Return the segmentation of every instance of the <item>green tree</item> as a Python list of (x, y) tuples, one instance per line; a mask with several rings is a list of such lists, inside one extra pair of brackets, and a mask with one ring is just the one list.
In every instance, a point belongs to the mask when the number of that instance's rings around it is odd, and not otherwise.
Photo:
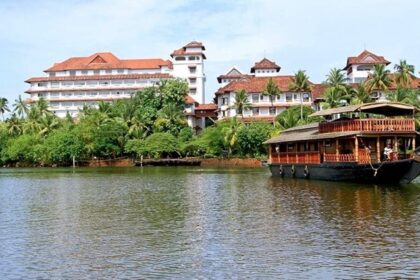
[(26, 116), (29, 110), (28, 106), (24, 100), (22, 98), (20, 94), (17, 100), (16, 98), (14, 105), (12, 106), (14, 107), (13, 112), (16, 112), (20, 118), (24, 118), (25, 114)]
[(241, 89), (235, 93), (235, 99), (234, 103), (232, 107), (235, 109), (237, 114), (241, 116), (243, 120), (243, 114), (245, 110), (249, 110), (251, 108), (251, 104), (248, 99), (248, 95), (244, 89)]
[(319, 121), (319, 119), (315, 118), (310, 118), (309, 115), (315, 112), (314, 111), (313, 109), (309, 107), (304, 107), (303, 110), (303, 117), (301, 120), (300, 115), (300, 106), (292, 106), (280, 113), (276, 118), (277, 122), (279, 123), (280, 127), (282, 130), (291, 128), (297, 126)]
[(39, 116), (51, 115), (50, 114), (52, 113), (48, 110), (49, 102), (45, 100), (45, 99), (41, 97), (35, 102), (34, 107)]
[(269, 139), (273, 130), (272, 126), (266, 123), (256, 123), (252, 123), (248, 125), (244, 126), (240, 128), (237, 134), (237, 142), (239, 153), (243, 156), (258, 157), (267, 154), (267, 147), (262, 143)]
[(185, 98), (188, 94), (189, 90), (188, 88), (188, 84), (185, 80), (179, 79), (172, 79), (168, 80), (161, 80), (159, 84), (159, 91), (161, 99), (162, 106), (166, 106), (170, 104), (177, 106), (183, 106), (185, 103)]
[(262, 94), (264, 96), (268, 96), (271, 104), (271, 108), (275, 108), (274, 106), (274, 102), (276, 98), (278, 98), (281, 94), (281, 92), (278, 86), (274, 81), (272, 77), (270, 77)]
[(10, 111), (10, 110), (8, 106), (8, 101), (7, 99), (2, 97), (1, 99), (0, 97), (0, 113), (2, 116), (3, 122), (4, 120), (4, 116), (5, 112)]
[(310, 87), (309, 78), (305, 73), (305, 71), (301, 70), (299, 70), (295, 75), (293, 80), (289, 85), (289, 90), (300, 93), (300, 117), (302, 121), (303, 119), (303, 96), (302, 96), (304, 92), (310, 92)]
[(334, 87), (328, 87), (325, 91), (323, 96), (324, 102), (322, 102), (322, 106), (326, 108), (336, 108), (344, 105), (346, 101), (350, 99), (349, 95), (338, 88)]
[(16, 138), (13, 138), (9, 140), (7, 145), (7, 149), (5, 153), (5, 160), (13, 162), (35, 163), (40, 160), (41, 153), (38, 144), (41, 144), (41, 140), (37, 135), (25, 134), (27, 135), (22, 135)]
[(7, 121), (7, 129), (9, 134), (15, 136), (21, 135), (23, 131), (22, 124), (22, 120), (18, 118), (17, 118), (15, 114), (12, 114), (11, 118)]
[(391, 85), (391, 81), (389, 76), (390, 72), (389, 70), (386, 70), (385, 65), (381, 64), (376, 64), (375, 66), (374, 64), (374, 69), (373, 73), (369, 76), (366, 82), (367, 89), (370, 93), (374, 90), (379, 90), (384, 91), (388, 90), (389, 86)]
[(186, 127), (187, 125), (186, 119), (183, 113), (183, 108), (178, 105), (172, 103), (166, 105), (159, 111), (158, 116), (154, 124), (156, 132), (163, 132), (167, 131), (176, 136), (182, 128)]
[(365, 83), (360, 83), (356, 88), (352, 88), (351, 91), (351, 104), (360, 104), (372, 102), (372, 99), (370, 93), (367, 91)]
[(236, 117), (232, 117), (229, 121), (226, 126), (222, 129), (222, 131), (224, 135), (224, 143), (228, 150), (229, 157), (236, 148), (238, 131), (243, 125), (242, 123), (238, 122)]
[(408, 64), (406, 60), (400, 60), (399, 64), (394, 64), (394, 68), (396, 71), (396, 81), (400, 87), (409, 87), (410, 84), (412, 80), (415, 70), (414, 65), (412, 65)]
[(62, 165), (67, 165), (71, 163), (74, 156), (77, 160), (84, 152), (84, 144), (82, 140), (76, 135), (71, 131), (65, 129), (61, 129), (55, 131), (49, 135), (46, 139), (44, 145), (47, 151), (47, 157), (50, 162)]
[(160, 133), (155, 133), (146, 138), (144, 142), (144, 146), (138, 152), (138, 154), (148, 154), (155, 158), (159, 158), (166, 155), (169, 156), (180, 153), (180, 148), (177, 140), (174, 136), (169, 133), (159, 132)]
[(341, 69), (335, 68), (334, 68), (330, 70), (328, 75), (327, 76), (326, 83), (330, 86), (328, 87), (333, 87), (345, 92), (347, 91), (347, 87), (346, 80), (345, 76)]

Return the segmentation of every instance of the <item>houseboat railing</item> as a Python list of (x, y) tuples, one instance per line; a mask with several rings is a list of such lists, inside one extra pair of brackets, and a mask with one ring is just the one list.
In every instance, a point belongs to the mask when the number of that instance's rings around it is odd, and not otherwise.
[(330, 154), (324, 153), (324, 161), (327, 162), (355, 162), (356, 160), (355, 155), (353, 154)]
[(272, 153), (271, 159), (271, 163), (300, 163), (315, 164), (319, 164), (320, 162), (320, 155), (318, 151), (314, 151), (308, 152), (310, 151), (306, 152), (288, 152)]
[(346, 120), (330, 122), (321, 122), (319, 125), (319, 132), (322, 133), (333, 132), (356, 131), (372, 131), (377, 132), (400, 131), (415, 131), (415, 121), (412, 119), (357, 119), (355, 120)]

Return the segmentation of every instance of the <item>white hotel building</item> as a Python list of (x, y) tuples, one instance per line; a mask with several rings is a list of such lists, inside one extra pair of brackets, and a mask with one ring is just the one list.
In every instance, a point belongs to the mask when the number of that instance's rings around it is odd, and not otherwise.
[(48, 76), (30, 78), (24, 82), (30, 83), (30, 88), (26, 91), (30, 96), (27, 101), (31, 103), (43, 98), (49, 102), (49, 109), (60, 117), (64, 117), (68, 113), (75, 118), (79, 111), (84, 105), (94, 106), (100, 101), (112, 101), (120, 99), (129, 98), (137, 91), (156, 84), (162, 79), (182, 78), (188, 82), (189, 92), (186, 109), (189, 124), (193, 127), (203, 127), (204, 121), (203, 117), (195, 118), (194, 110), (205, 102), (205, 86), (204, 61), (206, 57), (204, 53), (205, 47), (201, 42), (193, 41), (171, 53), (171, 61), (159, 58), (145, 59), (121, 59), (109, 52), (96, 53), (86, 57), (72, 57), (62, 62), (57, 63), (44, 71)]

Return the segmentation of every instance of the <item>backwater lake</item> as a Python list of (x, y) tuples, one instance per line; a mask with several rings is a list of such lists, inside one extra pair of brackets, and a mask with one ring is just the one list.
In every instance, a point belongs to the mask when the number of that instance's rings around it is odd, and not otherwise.
[(420, 278), (420, 181), (409, 185), (383, 186), (290, 179), (272, 178), (267, 168), (142, 167), (132, 168), (60, 168), (0, 169), (0, 279), (227, 279), (241, 279), (364, 278), (372, 279), (403, 278)]

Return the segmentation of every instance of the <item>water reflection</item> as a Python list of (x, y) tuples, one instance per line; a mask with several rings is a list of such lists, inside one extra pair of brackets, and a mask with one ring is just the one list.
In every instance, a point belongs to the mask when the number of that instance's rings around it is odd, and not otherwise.
[(0, 274), (1, 278), (249, 278), (261, 277), (310, 278), (317, 277), (354, 278), (415, 278), (420, 274), (419, 227), (420, 184), (407, 187), (361, 185), (301, 180), (271, 178), (265, 169), (141, 168), (121, 169), (79, 169), (73, 173), (70, 169), (0, 170)]

